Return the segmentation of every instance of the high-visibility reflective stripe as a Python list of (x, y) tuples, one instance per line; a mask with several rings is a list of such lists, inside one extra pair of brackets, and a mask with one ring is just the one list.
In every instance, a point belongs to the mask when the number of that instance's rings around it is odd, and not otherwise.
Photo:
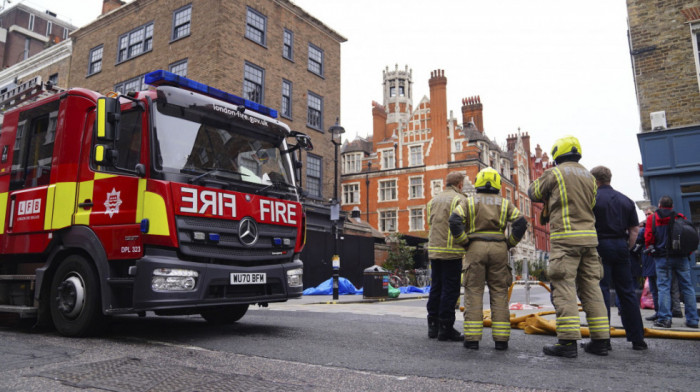
[(571, 230), (571, 226), (570, 222), (569, 213), (568, 197), (564, 180), (559, 168), (555, 168), (552, 172), (557, 180), (558, 186), (560, 192), (562, 209), (562, 216), (563, 226), (566, 232), (567, 231)]
[(469, 198), (468, 201), (468, 205), (470, 221), (470, 226), (469, 233), (474, 233), (475, 231), (475, 209), (474, 202), (473, 198)]
[[(51, 224), (51, 229), (58, 229), (68, 227), (72, 224), (72, 220), (76, 201), (77, 182), (60, 182), (55, 184), (55, 192), (53, 204), (51, 205), (57, 208), (53, 208)], [(49, 208), (48, 199), (47, 201), (47, 209)]]
[[(454, 211), (460, 198), (458, 197), (460, 196), (454, 196), (452, 200), (450, 207), (450, 211), (449, 209), (450, 215)], [(450, 230), (448, 230), (447, 235), (447, 247), (448, 247), (452, 248), (454, 239), (452, 235)]]
[(8, 194), (7, 192), (3, 193), (0, 193), (0, 234), (4, 234), (4, 229), (5, 225), (7, 208)]
[(144, 199), (144, 208), (143, 217), (149, 220), (150, 224), (148, 234), (153, 235), (170, 235), (165, 201), (160, 194), (149, 192), (145, 192)]
[(98, 116), (97, 125), (97, 136), (102, 138), (105, 137), (106, 131), (105, 133), (106, 113), (106, 104), (105, 99), (98, 99), (97, 104), (97, 118)]
[(593, 209), (596, 203), (597, 189), (597, 183), (594, 177), (593, 180), (593, 184), (594, 192), (591, 204), (591, 209)]
[(540, 181), (538, 178), (534, 183), (534, 195), (537, 199), (541, 199), (542, 197), (540, 187)]
[(499, 227), (502, 231), (503, 230), (505, 229), (507, 213), (507, 201), (506, 199), (502, 199), (501, 205), (501, 209), (499, 219)]
[(515, 220), (520, 214), (520, 213), (519, 209), (514, 207), (513, 213), (511, 215), (511, 220)]
[(137, 200), (136, 217), (136, 223), (140, 223), (143, 218), (144, 210), (143, 212), (144, 206), (144, 202), (147, 180), (142, 178), (138, 182)]
[(45, 204), (44, 228), (44, 230), (51, 230), (51, 223), (53, 212), (54, 201), (55, 191), (55, 184), (47, 186), (47, 194)]
[[(92, 200), (93, 198), (94, 181), (91, 180), (78, 183), (78, 198), (77, 200), (81, 201), (88, 200)], [(73, 219), (74, 224), (79, 225), (90, 225), (90, 217), (92, 210), (92, 208), (85, 209), (74, 206), (76, 208), (75, 213)]]
[(503, 232), (501, 231), (478, 231), (471, 234), (503, 234)]
[(597, 234), (595, 230), (570, 230), (570, 231), (551, 233), (550, 236), (552, 239), (559, 238), (583, 237), (597, 237)]

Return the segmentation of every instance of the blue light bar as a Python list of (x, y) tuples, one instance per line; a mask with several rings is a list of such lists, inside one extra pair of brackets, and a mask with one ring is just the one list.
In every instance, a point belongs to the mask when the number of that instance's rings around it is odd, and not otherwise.
[(257, 103), (223, 91), (178, 75), (162, 70), (156, 70), (145, 75), (145, 83), (154, 86), (169, 85), (183, 88), (192, 91), (201, 93), (211, 97), (219, 99), (223, 101), (237, 105), (242, 105), (246, 108), (267, 116), (274, 118), (278, 117), (278, 111)]

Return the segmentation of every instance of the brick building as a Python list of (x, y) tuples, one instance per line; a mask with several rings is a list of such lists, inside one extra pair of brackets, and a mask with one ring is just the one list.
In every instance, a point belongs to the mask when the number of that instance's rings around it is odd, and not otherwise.
[[(537, 260), (543, 260), (548, 259), (550, 250), (549, 235), (549, 225), (540, 223), (539, 218), (543, 209), (543, 203), (532, 203), (531, 219), (530, 223), (533, 233)], [(547, 153), (543, 152), (539, 144), (535, 147), (535, 153), (530, 155), (530, 177), (531, 181), (538, 179), (552, 164), (549, 160)]]
[(665, 0), (653, 2), (637, 0), (627, 0), (630, 48), (641, 126), (638, 136), (643, 164), (643, 174), (651, 204), (656, 205), (661, 196), (670, 195), (674, 201), (674, 209), (690, 217), (696, 226), (700, 228), (700, 155), (697, 150), (700, 145), (700, 0)]
[[(372, 102), (373, 135), (347, 142), (342, 147), (341, 205), (344, 211), (360, 210), (360, 216), (384, 234), (398, 232), (412, 236), (427, 237), (426, 205), (432, 197), (443, 189), (445, 176), (452, 171), (462, 171), (466, 176), (464, 192), (475, 193), (473, 183), (480, 169), (491, 166), (502, 174), (502, 195), (516, 204), (532, 222), (533, 211), (526, 191), (530, 181), (529, 135), (518, 134), (511, 136), (503, 149), (485, 135), (483, 123), (483, 105), (479, 96), (463, 98), (461, 109), (461, 121), (448, 112), (446, 98), (447, 79), (443, 70), (432, 71), (428, 81), (430, 96), (422, 98), (416, 107), (413, 106), (413, 85), (412, 70), (395, 67), (392, 71), (387, 67), (383, 72), (383, 104)], [(517, 253), (519, 258), (535, 258), (534, 234), (530, 228)]]
[(71, 34), (73, 46), (69, 85), (85, 87), (104, 93), (111, 91), (124, 92), (149, 88), (143, 82), (144, 75), (153, 70), (164, 69), (277, 109), (281, 120), (294, 129), (311, 135), (315, 149), (304, 156), (303, 184), (308, 193), (308, 201), (327, 201), (333, 194), (333, 180), (334, 148), (327, 130), (340, 115), (340, 45), (345, 38), (288, 0), (229, 1), (223, 0), (172, 0), (167, 2), (152, 0), (135, 0), (126, 4), (117, 0), (104, 0), (102, 16)]
[(70, 23), (57, 18), (56, 14), (48, 10), (42, 12), (24, 4), (17, 4), (0, 12), (0, 79), (0, 94), (12, 89), (24, 81), (37, 75), (41, 76), (43, 81), (50, 81), (54, 84), (67, 86), (71, 50), (69, 34), (77, 28)]

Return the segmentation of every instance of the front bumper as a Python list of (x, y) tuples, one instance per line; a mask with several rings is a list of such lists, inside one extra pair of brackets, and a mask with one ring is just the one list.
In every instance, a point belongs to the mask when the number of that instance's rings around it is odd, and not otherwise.
[[(283, 263), (255, 266), (242, 266), (212, 264), (184, 261), (172, 257), (157, 255), (146, 255), (136, 263), (136, 273), (134, 282), (133, 301), (133, 311), (143, 311), (186, 308), (208, 307), (218, 305), (247, 304), (283, 302), (289, 299), (302, 297), (303, 285), (289, 287), (287, 279), (287, 271), (303, 268), (303, 264), (299, 258)], [(153, 271), (160, 268), (193, 270), (197, 272), (196, 284), (193, 291), (173, 291), (163, 292), (155, 291), (152, 287)], [(266, 284), (252, 284), (230, 285), (230, 277), (232, 273), (266, 273)]]

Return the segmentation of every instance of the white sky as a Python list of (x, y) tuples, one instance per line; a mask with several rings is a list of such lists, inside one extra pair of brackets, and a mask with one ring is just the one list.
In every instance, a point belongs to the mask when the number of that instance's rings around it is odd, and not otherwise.
[[(382, 102), (382, 72), (386, 67), (403, 69), (407, 64), (413, 71), (414, 107), (425, 96), (429, 95), (428, 80), (433, 69), (444, 69), (447, 80), (447, 107), (461, 122), (461, 98), (479, 95), (484, 107), (484, 127), (487, 135), (500, 145), (519, 128), (530, 134), (532, 149), (538, 144), (547, 152), (558, 137), (568, 134), (576, 135), (582, 143), (583, 163), (588, 168), (598, 165), (609, 166), (613, 173), (612, 186), (635, 200), (643, 199), (637, 165), (641, 160), (636, 135), (639, 131), (639, 120), (627, 36), (627, 14), (625, 1), (593, 0), (578, 2), (555, 0), (458, 0), (356, 0), (350, 1), (292, 0), (298, 5), (349, 40), (341, 46), (341, 122), (350, 138), (370, 135), (372, 131), (371, 101)], [(101, 13), (102, 0), (23, 0), (37, 9), (49, 9), (78, 27), (88, 23)], [(329, 127), (334, 119), (326, 119)]]

